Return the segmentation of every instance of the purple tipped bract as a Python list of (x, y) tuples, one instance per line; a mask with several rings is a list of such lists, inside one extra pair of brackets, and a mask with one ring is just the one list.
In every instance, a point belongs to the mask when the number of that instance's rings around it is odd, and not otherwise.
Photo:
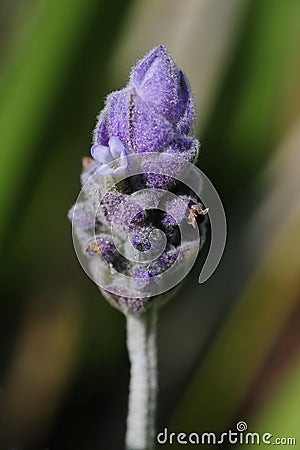
[[(147, 54), (132, 70), (128, 85), (124, 89), (112, 93), (108, 96), (106, 105), (99, 118), (94, 137), (94, 143), (107, 147), (109, 139), (113, 136), (117, 137), (129, 152), (160, 152), (171, 147), (173, 142), (177, 142), (181, 137), (189, 135), (194, 118), (194, 107), (188, 83), (183, 73), (179, 71), (173, 60), (164, 47), (160, 45)], [(196, 155), (191, 155), (192, 161)]]

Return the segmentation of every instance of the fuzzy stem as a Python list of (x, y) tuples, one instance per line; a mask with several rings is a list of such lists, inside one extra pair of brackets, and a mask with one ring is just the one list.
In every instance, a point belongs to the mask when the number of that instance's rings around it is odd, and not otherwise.
[(131, 367), (130, 372), (129, 401), (127, 422), (126, 445), (126, 450), (152, 450), (154, 446), (157, 385), (156, 326), (156, 310), (153, 306), (149, 311), (139, 316), (131, 314), (127, 314), (127, 343)]
[(157, 371), (157, 311), (155, 305), (150, 313), (148, 328), (147, 350), (148, 366), (149, 394), (149, 413), (148, 440), (148, 444), (149, 450), (154, 449), (156, 425), (157, 392), (158, 388)]

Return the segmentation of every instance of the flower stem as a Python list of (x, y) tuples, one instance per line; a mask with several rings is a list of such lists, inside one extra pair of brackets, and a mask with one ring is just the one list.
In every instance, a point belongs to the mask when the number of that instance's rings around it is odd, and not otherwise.
[(127, 316), (127, 343), (131, 367), (130, 372), (129, 401), (127, 422), (126, 445), (126, 450), (150, 450), (154, 449), (157, 384), (156, 328), (157, 314), (156, 309), (154, 305), (149, 311), (138, 316), (128, 313)]

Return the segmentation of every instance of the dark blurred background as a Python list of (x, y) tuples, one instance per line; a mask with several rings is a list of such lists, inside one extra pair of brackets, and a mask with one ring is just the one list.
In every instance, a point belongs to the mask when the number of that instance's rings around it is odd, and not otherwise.
[(0, 421), (1, 449), (72, 450), (123, 449), (129, 368), (125, 343), (125, 319), (108, 305), (80, 267), (73, 249), (70, 224), (66, 216), (80, 189), (81, 157), (88, 154), (95, 121), (107, 94), (124, 86), (131, 65), (156, 44), (164, 44), (190, 80), (197, 107), (196, 132), (202, 144), (199, 166), (210, 178), (220, 193), (227, 214), (228, 242), (221, 264), (211, 279), (203, 285), (198, 285), (197, 278), (208, 248), (208, 243), (180, 292), (159, 314), (159, 363), (160, 381), (158, 431), (166, 426), (173, 431), (225, 431), (241, 420), (247, 421), (249, 432), (271, 432), (275, 437), (294, 437), (300, 442), (298, 417), (300, 413), (300, 151), (300, 2), (296, 0), (184, 0), (0, 0), (0, 235), (1, 255), (0, 350)]

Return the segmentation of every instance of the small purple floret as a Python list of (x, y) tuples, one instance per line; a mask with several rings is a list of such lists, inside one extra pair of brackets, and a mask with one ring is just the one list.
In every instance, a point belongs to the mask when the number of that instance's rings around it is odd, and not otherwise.
[(99, 174), (104, 175), (114, 175), (125, 172), (128, 165), (128, 161), (126, 151), (124, 146), (120, 140), (116, 136), (109, 137), (108, 146), (104, 146), (99, 144), (94, 144), (91, 149), (91, 155), (95, 161), (97, 161), (101, 165), (97, 172)]

